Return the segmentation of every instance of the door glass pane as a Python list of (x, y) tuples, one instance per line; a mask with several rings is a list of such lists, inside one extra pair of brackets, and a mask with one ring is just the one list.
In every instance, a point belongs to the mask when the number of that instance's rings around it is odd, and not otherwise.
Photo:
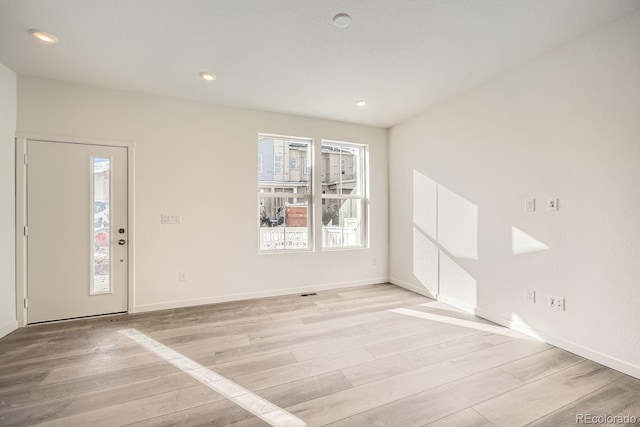
[(110, 174), (111, 160), (108, 158), (93, 157), (91, 164), (92, 172), (91, 176), (92, 180), (92, 208), (93, 216), (91, 238), (92, 253), (90, 289), (90, 295), (103, 294), (112, 292), (111, 286), (110, 267), (111, 256), (110, 249), (110, 223), (109, 219), (110, 213)]

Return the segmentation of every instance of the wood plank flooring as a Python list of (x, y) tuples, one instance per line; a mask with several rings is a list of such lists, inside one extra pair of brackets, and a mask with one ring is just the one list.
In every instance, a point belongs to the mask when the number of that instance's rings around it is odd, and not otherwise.
[[(294, 295), (121, 316), (48, 324), (24, 328), (0, 339), (0, 426), (9, 426), (262, 426), (268, 423), (117, 331), (133, 328), (303, 420), (309, 426), (559, 426), (576, 424), (576, 414), (635, 416), (640, 419), (640, 381), (570, 353), (507, 330), (496, 329), (494, 324), (389, 284), (318, 292), (317, 296), (302, 297)], [(388, 311), (405, 308), (411, 313), (426, 313), (423, 317)]]

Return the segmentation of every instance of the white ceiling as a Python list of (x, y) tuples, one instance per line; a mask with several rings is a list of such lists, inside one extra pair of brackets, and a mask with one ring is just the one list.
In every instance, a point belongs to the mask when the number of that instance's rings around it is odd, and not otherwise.
[[(640, 8), (640, 0), (243, 0), (0, 0), (0, 61), (19, 74), (176, 97), (228, 105), (388, 127), (419, 113), (496, 75)], [(36, 42), (27, 31), (33, 27), (55, 34), (61, 42), (50, 47)], [(352, 24), (344, 29), (333, 26), (332, 17), (341, 12), (351, 14)], [(197, 74), (206, 69), (218, 75), (217, 82), (204, 82)], [(360, 98), (369, 100), (366, 108), (358, 108), (353, 103)]]

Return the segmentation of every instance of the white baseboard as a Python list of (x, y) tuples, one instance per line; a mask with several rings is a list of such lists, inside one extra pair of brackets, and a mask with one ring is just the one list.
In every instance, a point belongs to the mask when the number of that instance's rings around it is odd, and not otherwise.
[(405, 282), (393, 277), (389, 277), (388, 282), (393, 284), (399, 286), (416, 293), (432, 299), (437, 299), (437, 295), (433, 295), (425, 288), (421, 287)]
[(17, 320), (13, 320), (3, 326), (0, 327), (0, 338), (1, 338), (18, 329), (18, 324)]
[(310, 292), (333, 289), (354, 287), (387, 283), (389, 279), (386, 277), (360, 280), (321, 285), (314, 285), (302, 287), (291, 288), (254, 292), (243, 293), (212, 297), (147, 304), (135, 305), (133, 312), (138, 313), (168, 309), (211, 304), (233, 301), (261, 298)]
[(473, 307), (459, 301), (439, 295), (437, 300), (454, 307), (473, 314), (500, 325), (519, 332), (523, 334), (542, 341), (590, 360), (639, 379), (640, 379), (640, 367), (581, 345), (559, 337), (537, 330), (518, 322), (495, 315), (487, 311)]

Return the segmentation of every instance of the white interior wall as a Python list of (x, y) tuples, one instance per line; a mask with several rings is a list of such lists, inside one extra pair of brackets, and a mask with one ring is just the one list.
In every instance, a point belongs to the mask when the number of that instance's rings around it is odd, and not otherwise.
[[(393, 282), (427, 293), (439, 278), (440, 298), (499, 322), (534, 333), (555, 344), (640, 377), (640, 166), (640, 12), (596, 31), (397, 126), (390, 130), (390, 274)], [(566, 298), (566, 311), (553, 311), (546, 307), (547, 294)], [(559, 197), (559, 212), (546, 211), (546, 199)], [(525, 198), (536, 197), (536, 212), (524, 212)], [(537, 291), (536, 304), (526, 303), (525, 288)], [(446, 195), (455, 193), (455, 203)]]
[[(385, 282), (388, 274), (388, 201), (387, 130), (344, 123), (223, 107), (189, 101), (25, 77), (18, 77), (18, 132), (131, 141), (136, 143), (135, 186), (136, 310), (140, 311), (341, 286)], [(371, 207), (371, 230), (370, 249), (323, 252), (316, 244), (316, 252), (258, 255), (257, 179), (257, 136), (259, 132), (314, 138), (317, 145), (321, 138), (370, 144)], [(182, 214), (182, 225), (160, 225), (160, 214)], [(188, 271), (188, 282), (178, 282), (178, 271)], [(215, 90), (215, 86), (203, 82), (203, 90)]]
[(14, 139), (15, 135), (17, 107), (16, 82), (16, 74), (0, 63), (0, 243), (0, 338), (17, 328), (15, 300), (15, 222), (14, 218), (15, 212), (15, 144)]

